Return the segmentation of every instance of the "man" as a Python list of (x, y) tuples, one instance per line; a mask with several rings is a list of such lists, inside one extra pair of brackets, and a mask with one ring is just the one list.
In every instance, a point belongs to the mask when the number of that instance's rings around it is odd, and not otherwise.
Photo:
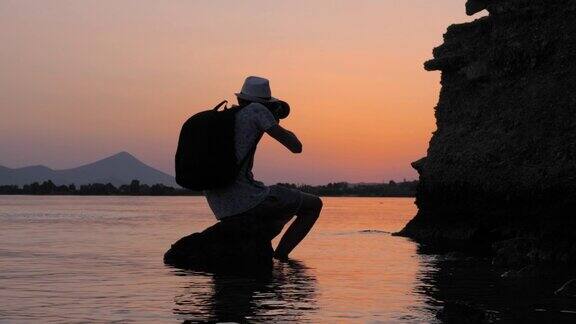
[(239, 174), (233, 184), (221, 189), (206, 191), (206, 197), (210, 207), (218, 219), (222, 220), (232, 216), (262, 215), (270, 218), (282, 228), (294, 215), (296, 218), (286, 231), (275, 250), (274, 257), (278, 259), (286, 259), (291, 251), (298, 245), (311, 229), (319, 216), (322, 206), (322, 201), (318, 197), (289, 188), (276, 185), (268, 187), (261, 182), (254, 180), (252, 170), (256, 146), (264, 133), (269, 135), (283, 145), (293, 153), (302, 153), (302, 145), (295, 134), (279, 125), (279, 120), (288, 116), (289, 106), (272, 96), (268, 79), (251, 76), (245, 80), (240, 93), (236, 94), (239, 105), (243, 108), (235, 115), (235, 151), (237, 160), (242, 162)]

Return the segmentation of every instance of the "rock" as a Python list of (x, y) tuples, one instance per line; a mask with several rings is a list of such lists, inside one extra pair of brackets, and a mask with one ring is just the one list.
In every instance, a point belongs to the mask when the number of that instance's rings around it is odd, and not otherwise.
[(415, 170), (419, 170), (419, 169), (423, 168), (426, 161), (426, 158), (422, 158), (418, 160), (411, 163), (411, 165)]
[(555, 291), (555, 295), (559, 296), (568, 297), (576, 297), (576, 279), (572, 279), (567, 282), (561, 287), (557, 290)]
[(467, 79), (471, 81), (480, 79), (489, 75), (488, 72), (487, 66), (485, 62), (473, 62), (473, 63), (467, 66), (463, 67), (460, 71), (462, 73), (466, 76)]
[(474, 15), (474, 14), (483, 10), (486, 9), (487, 5), (485, 0), (468, 0), (466, 3), (466, 14), (469, 15)]
[(447, 250), (467, 247), (490, 251), (494, 256), (494, 264), (520, 269), (530, 264), (543, 263), (575, 268), (576, 262), (576, 243), (573, 238), (576, 225), (576, 145), (576, 67), (576, 5), (574, 0), (469, 0), (467, 6), (470, 13), (486, 8), (490, 14), (472, 22), (450, 26), (444, 36), (444, 43), (433, 50), (433, 59), (425, 63), (426, 70), (441, 70), (441, 92), (435, 111), (437, 129), (430, 140), (427, 156), (413, 164), (420, 176), (416, 197), (418, 213), (400, 233), (428, 246), (442, 246)]
[[(492, 16), (493, 15), (516, 14), (529, 12), (533, 12), (544, 11), (549, 3), (546, 3), (545, 0), (507, 0), (503, 1), (499, 0), (485, 0), (486, 8)], [(572, 4), (568, 2), (560, 1), (565, 3), (561, 3), (564, 9), (570, 8)]]
[(203, 271), (232, 273), (241, 272), (257, 272), (270, 270), (272, 266), (273, 250), (271, 243), (272, 239), (282, 230), (270, 222), (266, 221), (264, 217), (246, 216), (244, 217), (237, 217), (227, 220), (221, 221), (199, 233), (195, 233), (182, 238), (173, 244), (164, 256), (164, 263), (180, 268)]

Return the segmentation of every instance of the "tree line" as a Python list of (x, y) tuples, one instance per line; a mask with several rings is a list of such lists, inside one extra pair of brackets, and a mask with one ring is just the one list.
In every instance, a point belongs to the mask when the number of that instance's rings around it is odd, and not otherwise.
[(122, 185), (117, 187), (110, 183), (94, 183), (77, 186), (73, 184), (67, 185), (55, 185), (50, 179), (41, 183), (36, 182), (22, 186), (12, 185), (6, 185), (0, 186), (0, 194), (9, 195), (101, 195), (132, 195), (155, 196), (190, 195), (198, 195), (201, 193), (191, 191), (186, 189), (176, 188), (160, 184), (156, 184), (152, 185), (142, 184), (137, 180), (132, 180), (130, 184)]
[(316, 186), (301, 184), (299, 185), (287, 183), (279, 183), (279, 184), (293, 188), (319, 196), (349, 196), (372, 197), (414, 197), (416, 193), (416, 189), (418, 184), (418, 180), (410, 181), (405, 180), (401, 182), (390, 181), (387, 183), (380, 183), (352, 184), (345, 182), (330, 183), (326, 185), (320, 185)]
[[(55, 185), (50, 179), (41, 183), (36, 182), (22, 186), (14, 185), (0, 185), (0, 195), (120, 195), (143, 196), (190, 196), (201, 195), (203, 193), (182, 188), (176, 188), (160, 184), (156, 184), (152, 185), (142, 184), (137, 180), (132, 180), (130, 184), (122, 185), (117, 187), (110, 183), (95, 183), (76, 186), (74, 184), (66, 185)], [(418, 181), (405, 181), (399, 182), (390, 181), (387, 183), (365, 184), (352, 184), (345, 182), (330, 183), (326, 185), (320, 185), (314, 186), (310, 185), (286, 183), (278, 183), (282, 185), (320, 196), (354, 196), (377, 197), (414, 197)]]

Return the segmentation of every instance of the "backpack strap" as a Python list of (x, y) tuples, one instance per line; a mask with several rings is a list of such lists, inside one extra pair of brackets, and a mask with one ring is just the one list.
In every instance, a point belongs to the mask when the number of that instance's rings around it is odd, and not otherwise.
[(226, 105), (224, 104), (227, 104), (228, 102), (229, 101), (225, 100), (221, 102), (220, 103), (212, 109), (215, 111), (219, 111), (218, 110), (222, 105), (225, 105), (224, 107), (224, 109), (227, 109)]

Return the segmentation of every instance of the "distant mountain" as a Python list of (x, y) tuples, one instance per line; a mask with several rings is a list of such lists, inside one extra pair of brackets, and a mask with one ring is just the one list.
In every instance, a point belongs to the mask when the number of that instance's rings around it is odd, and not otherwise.
[(78, 185), (92, 183), (111, 183), (116, 186), (124, 184), (129, 184), (133, 179), (137, 179), (143, 184), (153, 185), (157, 183), (177, 187), (173, 176), (153, 168), (140, 161), (132, 155), (126, 152), (121, 152), (114, 155), (95, 162), (70, 169), (54, 170), (45, 166), (32, 166), (14, 169), (0, 166), (0, 185), (21, 185), (50, 180), (57, 185), (68, 184), (74, 184)]

